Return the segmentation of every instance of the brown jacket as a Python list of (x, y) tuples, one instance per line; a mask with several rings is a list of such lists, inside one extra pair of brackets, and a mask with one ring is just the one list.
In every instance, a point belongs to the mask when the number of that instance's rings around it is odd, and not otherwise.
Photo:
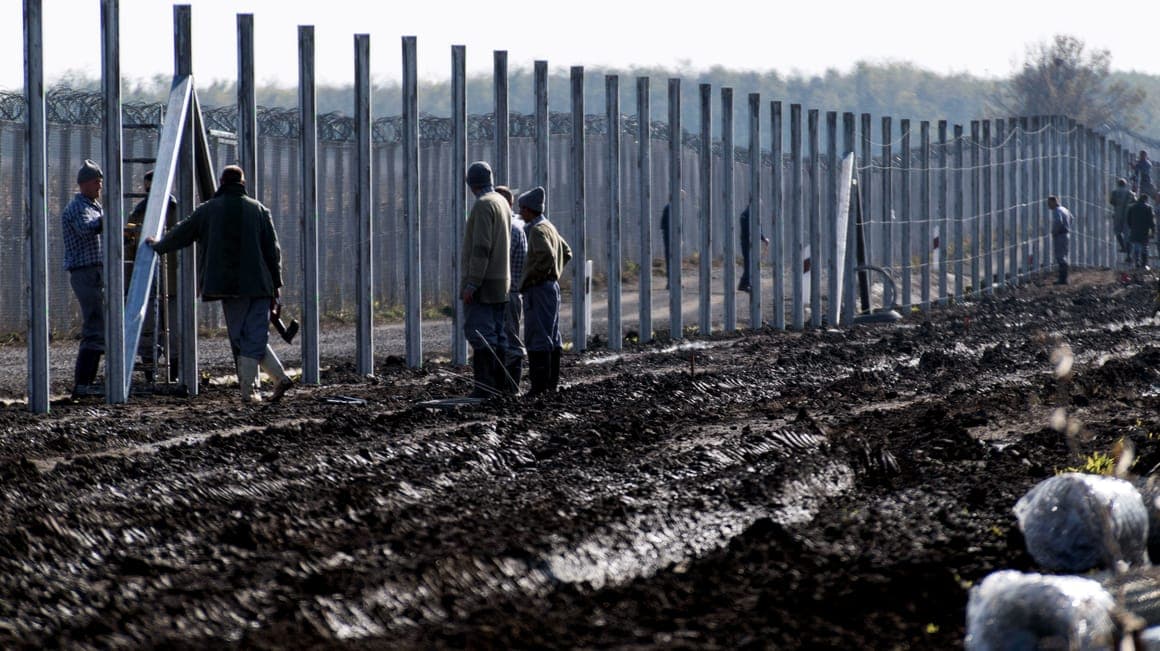
[(563, 268), (573, 257), (569, 246), (556, 229), (546, 218), (537, 218), (528, 228), (528, 252), (520, 287), (521, 291), (547, 281), (559, 280), (563, 272)]
[(494, 192), (490, 192), (477, 198), (468, 216), (461, 252), (463, 271), (461, 291), (471, 284), (475, 289), (474, 302), (490, 304), (507, 302), (510, 282), (510, 270), (509, 266), (511, 217), (510, 208), (502, 196)]

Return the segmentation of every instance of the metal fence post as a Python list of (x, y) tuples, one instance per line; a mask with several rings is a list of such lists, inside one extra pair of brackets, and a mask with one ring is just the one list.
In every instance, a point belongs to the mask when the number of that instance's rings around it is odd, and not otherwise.
[(911, 272), (911, 263), (913, 252), (913, 244), (911, 240), (911, 177), (912, 159), (910, 119), (900, 119), (901, 138), (900, 165), (900, 196), (901, 248), (900, 254), (902, 307), (909, 309), (912, 305), (911, 287), (912, 283)]
[(790, 104), (790, 120), (791, 178), (791, 249), (792, 263), (789, 276), (793, 304), (791, 324), (793, 329), (799, 331), (804, 329), (804, 302), (803, 277), (805, 269), (803, 224), (804, 216), (803, 194), (802, 109), (801, 104)]
[(371, 128), (372, 98), (370, 75), (370, 34), (356, 34), (354, 38), (355, 50), (355, 125), (356, 157), (355, 166), (357, 209), (355, 214), (357, 239), (356, 270), (357, 336), (356, 369), (360, 375), (365, 376), (374, 374), (373, 295), (373, 259), (371, 253), (371, 242), (375, 234), (373, 215), (372, 166)]
[[(188, 247), (178, 252), (178, 286), (177, 290), (179, 330), (181, 353), (179, 358), (181, 382), (191, 397), (199, 394), (198, 310), (197, 299), (197, 256), (196, 247)], [(178, 156), (176, 193), (179, 205), (184, 211), (193, 212), (195, 191), (193, 157), (194, 137), (192, 131), (193, 118), (191, 110), (187, 116)], [(175, 77), (181, 79), (192, 75), (192, 18), (190, 5), (174, 5), (175, 47)], [(178, 119), (175, 115), (165, 119)]]
[(585, 309), (586, 279), (585, 270), (587, 258), (586, 239), (585, 158), (584, 87), (584, 67), (574, 65), (571, 69), (571, 88), (572, 128), (570, 148), (571, 152), (574, 229), (573, 254), (573, 303), (574, 349), (577, 353), (587, 349), (587, 318)]
[(637, 77), (637, 98), (638, 150), (637, 155), (639, 190), (640, 252), (639, 311), (639, 338), (642, 343), (653, 340), (652, 327), (652, 222), (651, 179), (652, 173), (651, 150), (650, 87), (649, 77)]
[[(712, 328), (712, 205), (712, 89), (710, 84), (700, 84), (700, 134), (701, 138), (699, 163), (700, 179), (699, 212), (700, 225), (699, 234), (699, 330), (702, 335), (710, 335)], [(726, 295), (731, 290), (726, 286)]]
[(417, 40), (415, 36), (403, 36), (402, 40), (403, 120), (403, 156), (405, 196), (404, 203), (406, 272), (405, 277), (406, 304), (405, 313), (406, 362), (409, 368), (420, 368), (423, 363), (422, 328), (422, 267), (421, 226), (425, 221), (422, 214), (420, 163), (417, 61)]
[[(455, 252), (452, 258), (453, 274), (456, 288), (452, 297), (455, 311), (451, 337), (452, 363), (456, 365), (465, 365), (467, 360), (467, 342), (463, 327), (465, 322), (464, 305), (459, 295), (463, 261), (458, 253), (464, 234), (466, 216), (466, 187), (465, 183), (467, 147), (466, 124), (466, 54), (464, 45), (453, 45), (452, 49), (451, 82), (452, 101), (451, 156), (451, 237)], [(546, 137), (537, 130), (537, 138), (546, 141)], [(541, 148), (537, 142), (537, 155)], [(541, 122), (537, 114), (537, 126)], [(537, 165), (541, 163), (538, 158)]]
[(749, 274), (751, 290), (749, 294), (750, 312), (750, 329), (755, 330), (762, 327), (762, 287), (760, 243), (760, 229), (762, 217), (761, 204), (761, 177), (760, 94), (750, 92), (749, 97), (750, 121), (749, 153), (750, 163), (750, 183), (748, 207), (750, 216), (748, 227), (749, 247)]
[(736, 300), (736, 231), (737, 221), (735, 217), (735, 158), (733, 102), (733, 88), (723, 87), (720, 92), (721, 106), (721, 137), (722, 145), (721, 162), (722, 168), (721, 208), (720, 213), (723, 226), (723, 242), (724, 262), (723, 266), (724, 304), (724, 331), (733, 333), (737, 327)]
[(126, 401), (129, 370), (123, 362), (125, 358), (123, 233), (124, 227), (122, 157), (122, 135), (119, 8), (119, 0), (101, 0), (102, 29), (102, 60), (103, 66), (101, 82), (104, 108), (104, 225), (102, 233), (102, 244), (104, 252), (105, 296), (104, 316), (105, 320), (106, 396), (109, 403), (120, 404)]
[(23, 12), (24, 24), (25, 151), (28, 168), (26, 179), (26, 228), (30, 270), (28, 336), (28, 394), (30, 411), (40, 414), (49, 413), (50, 407), (49, 331), (47, 214), (48, 208), (47, 194), (46, 132), (43, 53), (43, 15), (42, 0), (24, 0)]
[(621, 193), (620, 142), (621, 130), (619, 84), (619, 77), (615, 75), (605, 75), (607, 135), (606, 170), (607, 197), (609, 202), (607, 279), (608, 303), (608, 346), (610, 350), (618, 351), (622, 349), (623, 335), (621, 303), (622, 264), (621, 255)]
[(682, 277), (683, 219), (681, 202), (682, 178), (682, 133), (680, 107), (680, 78), (670, 78), (668, 82), (669, 136), (669, 230), (668, 234), (669, 248), (669, 274), (670, 337), (675, 340), (683, 338), (682, 289)]
[(810, 156), (810, 171), (808, 189), (809, 203), (809, 240), (810, 254), (807, 260), (810, 274), (810, 292), (811, 326), (817, 328), (822, 326), (821, 285), (821, 268), (818, 263), (821, 250), (821, 209), (820, 202), (821, 196), (820, 175), (821, 171), (819, 137), (819, 110), (810, 108), (807, 113), (808, 144)]
[(302, 382), (307, 385), (318, 385), (320, 380), (319, 337), (320, 318), (319, 311), (319, 245), (317, 113), (314, 26), (303, 25), (298, 27), (299, 43), (299, 118), (300, 122), (301, 250), (303, 271), (302, 315), (304, 324), (301, 343), (303, 364)]
[(786, 214), (784, 206), (783, 177), (783, 115), (782, 102), (774, 101), (770, 103), (771, 149), (772, 170), (771, 179), (771, 208), (772, 226), (770, 250), (770, 261), (772, 284), (772, 319), (773, 327), (779, 330), (785, 330), (785, 266), (784, 251)]
[(508, 67), (508, 52), (503, 50), (497, 50), (493, 52), (494, 74), (493, 80), (494, 86), (495, 148), (494, 159), (492, 163), (496, 185), (510, 185), (509, 90)]
[(838, 246), (835, 224), (838, 217), (838, 177), (840, 169), (837, 141), (837, 119), (838, 115), (836, 111), (827, 111), (825, 116), (826, 120), (826, 158), (828, 166), (826, 177), (824, 202), (825, 214), (822, 231), (825, 240), (822, 251), (824, 255), (817, 257), (820, 264), (815, 265), (819, 272), (825, 270), (827, 277), (827, 285), (825, 322), (832, 327), (838, 323), (840, 308), (836, 300), (840, 293), (840, 289), (837, 284), (838, 276), (835, 266)]

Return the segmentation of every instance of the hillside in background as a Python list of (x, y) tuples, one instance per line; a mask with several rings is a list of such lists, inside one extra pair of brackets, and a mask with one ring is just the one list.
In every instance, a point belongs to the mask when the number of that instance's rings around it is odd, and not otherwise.
[[(788, 118), (790, 104), (799, 103), (806, 109), (873, 114), (877, 128), (879, 116), (935, 121), (942, 119), (963, 125), (973, 119), (1001, 117), (994, 98), (1003, 91), (1009, 80), (980, 78), (969, 74), (938, 74), (909, 63), (859, 63), (846, 73), (833, 70), (818, 76), (784, 75), (780, 73), (713, 68), (706, 70), (642, 67), (623, 69), (592, 67), (585, 69), (586, 113), (604, 113), (605, 74), (619, 74), (622, 114), (636, 113), (636, 77), (647, 76), (651, 79), (651, 103), (653, 120), (668, 120), (668, 78), (682, 79), (682, 121), (686, 130), (697, 131), (699, 122), (699, 83), (713, 85), (713, 111), (720, 111), (719, 88), (733, 87), (737, 143), (744, 143), (748, 130), (748, 93), (760, 93), (762, 104), (762, 130), (768, 132), (768, 102), (779, 99)], [(1160, 140), (1160, 107), (1148, 99), (1160, 97), (1160, 76), (1134, 72), (1114, 72), (1112, 76), (1144, 91), (1147, 98), (1137, 111), (1136, 120), (1141, 135)], [(534, 78), (531, 68), (512, 69), (509, 74), (509, 105), (512, 112), (532, 113), (534, 97)], [(419, 91), (420, 112), (438, 116), (450, 116), (450, 85), (448, 81), (423, 81)], [(160, 75), (152, 79), (125, 82), (125, 101), (163, 102), (170, 85), (170, 78)], [(318, 91), (318, 112), (352, 114), (353, 90), (352, 86), (319, 86)], [(400, 114), (401, 90), (397, 81), (374, 86), (373, 109), (376, 118)], [(468, 79), (468, 113), (486, 113), (492, 110), (492, 77), (485, 75)], [(550, 73), (549, 98), (551, 111), (570, 112), (570, 82), (568, 70), (556, 69)], [(297, 88), (265, 85), (257, 89), (257, 103), (262, 106), (292, 108), (297, 106)], [(235, 102), (234, 81), (218, 80), (197, 90), (204, 106), (226, 106)], [(73, 88), (99, 89), (99, 81), (68, 74), (58, 82)]]

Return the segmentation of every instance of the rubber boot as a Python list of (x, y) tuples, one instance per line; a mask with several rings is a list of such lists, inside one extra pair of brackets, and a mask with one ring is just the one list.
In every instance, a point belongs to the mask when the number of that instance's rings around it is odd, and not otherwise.
[(522, 377), (523, 357), (517, 357), (506, 366), (508, 376), (510, 376), (510, 380), (505, 379), (508, 383), (508, 393), (512, 395), (518, 395)]
[(560, 364), (562, 353), (562, 348), (554, 348), (550, 354), (549, 367), (548, 390), (554, 392), (558, 390), (560, 374)]
[(259, 361), (251, 357), (239, 356), (237, 362), (239, 389), (241, 397), (241, 401), (246, 404), (261, 403), (261, 397), (254, 389), (258, 373)]
[(1058, 271), (1058, 278), (1055, 284), (1060, 285), (1064, 285), (1068, 284), (1068, 277), (1069, 265), (1065, 263), (1060, 263)]
[(489, 351), (478, 349), (472, 356), (474, 386), (468, 397), (486, 399), (494, 395), (493, 387), (494, 375)]
[(279, 402), (284, 395), (294, 384), (293, 380), (287, 375), (281, 363), (274, 350), (267, 343), (265, 354), (260, 363), (260, 367), (272, 378), (275, 383), (273, 391), (268, 402), (275, 403)]
[(534, 397), (544, 393), (549, 389), (552, 353), (548, 351), (528, 351), (528, 376), (530, 388), (526, 396)]
[(74, 387), (72, 395), (73, 399), (97, 394), (97, 388), (94, 386), (102, 354), (99, 350), (81, 349), (78, 353), (74, 369)]

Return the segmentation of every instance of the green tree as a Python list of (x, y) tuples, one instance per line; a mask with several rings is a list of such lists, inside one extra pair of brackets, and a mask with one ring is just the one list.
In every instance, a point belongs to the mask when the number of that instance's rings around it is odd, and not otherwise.
[(1056, 35), (1051, 41), (1032, 44), (1027, 48), (1027, 58), (995, 100), (1008, 113), (1020, 115), (1066, 115), (1091, 128), (1105, 131), (1120, 128), (1135, 128), (1139, 123), (1138, 110), (1146, 97), (1142, 90), (1120, 79), (1113, 79), (1110, 69), (1111, 57), (1108, 50), (1089, 50), (1081, 39), (1070, 35)]

